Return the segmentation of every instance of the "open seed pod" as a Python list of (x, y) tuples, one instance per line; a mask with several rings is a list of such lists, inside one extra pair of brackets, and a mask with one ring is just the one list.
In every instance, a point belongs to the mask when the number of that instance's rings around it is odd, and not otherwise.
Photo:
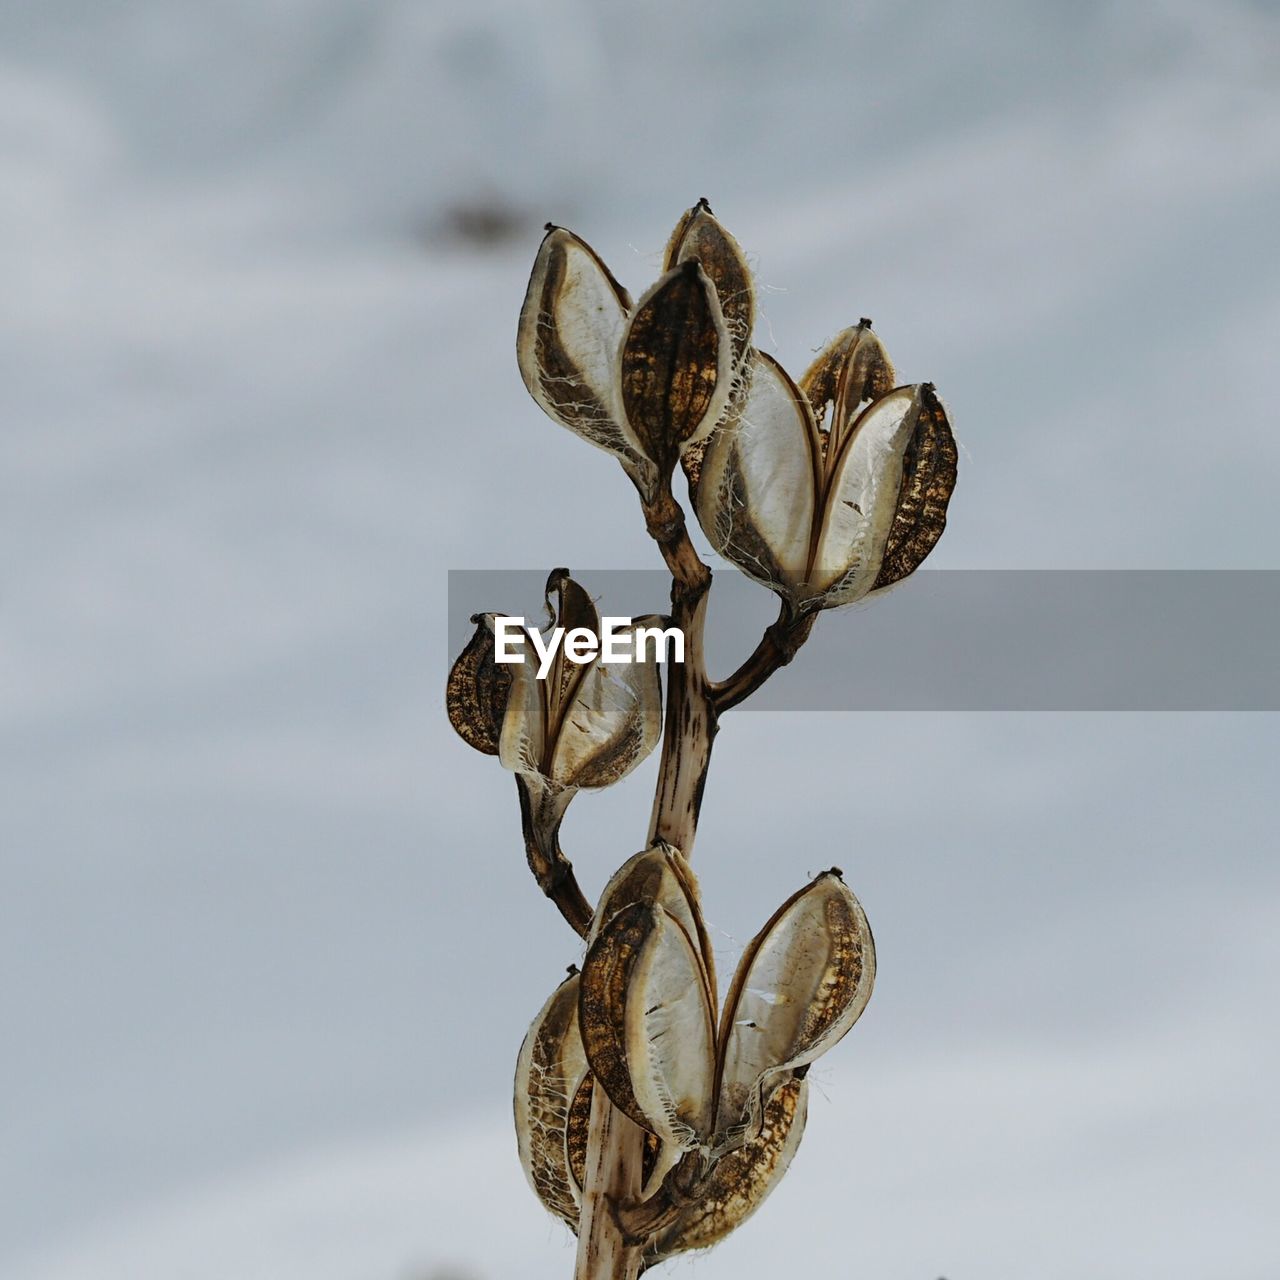
[[(544, 679), (538, 679), (531, 643), (525, 643), (525, 660), (511, 665), (512, 681), (498, 743), (499, 760), (518, 774), (539, 776), (554, 788), (597, 788), (612, 785), (636, 767), (656, 744), (661, 731), (661, 688), (658, 664), (653, 661), (606, 664), (600, 656), (582, 664), (571, 660), (561, 644)], [(581, 627), (599, 637), (602, 628), (598, 611), (584, 589), (564, 569), (553, 571), (547, 582), (548, 609), (556, 626), (570, 630)], [(630, 630), (660, 622), (656, 616), (634, 619)]]
[(709, 440), (696, 479), (694, 499), (699, 522), (714, 547), (744, 572), (777, 592), (798, 613), (850, 603), (905, 577), (918, 567), (941, 535), (956, 476), (957, 452), (946, 414), (931, 384), (891, 388), (894, 369), (865, 321), (834, 338), (797, 385), (773, 357), (756, 352), (747, 396), (740, 412)]
[[(540, 844), (549, 850), (568, 804), (578, 789), (607, 787), (623, 778), (646, 757), (661, 734), (661, 681), (658, 666), (647, 648), (645, 661), (605, 663), (602, 655), (582, 664), (570, 660), (561, 644), (544, 679), (538, 678), (530, 632), (524, 634), (524, 661), (508, 664), (496, 661), (495, 622), (504, 614), (476, 614), (476, 631), (451, 670), (446, 693), (450, 719), (459, 735), (478, 751), (499, 756), (500, 763), (520, 776), (522, 803)], [(547, 578), (546, 605), (553, 624), (569, 630), (582, 627), (599, 637), (602, 623), (592, 599), (565, 569), (557, 569)], [(639, 628), (661, 626), (664, 619), (650, 614), (633, 620), (629, 629), (633, 636)]]
[(682, 217), (668, 245), (664, 274), (635, 304), (592, 248), (570, 231), (549, 225), (535, 262), (518, 327), (517, 356), (522, 376), (531, 395), (549, 416), (596, 446), (616, 455), (644, 498), (651, 499), (681, 453), (705, 438), (723, 418), (744, 367), (754, 307), (749, 274), (737, 245), (714, 218), (704, 200)]
[(720, 1149), (730, 1149), (758, 1134), (764, 1113), (775, 1090), (837, 1043), (855, 1024), (869, 1001), (875, 978), (875, 944), (864, 911), (835, 868), (820, 875), (786, 901), (749, 944), (739, 962), (720, 1021), (716, 1130)]
[(517, 360), (527, 390), (547, 415), (595, 446), (616, 455), (641, 490), (653, 485), (652, 463), (635, 450), (623, 431), (616, 359), (633, 301), (593, 249), (570, 231), (549, 224), (536, 258), (518, 325)]
[(466, 743), (485, 754), (498, 755), (503, 722), (508, 704), (513, 677), (511, 666), (497, 663), (495, 654), (494, 613), (472, 615), (471, 621), (476, 628), (471, 639), (452, 667), (448, 678), (446, 700), (449, 719), (455, 730)]
[[(574, 1101), (589, 1074), (578, 1026), (578, 975), (574, 971), (553, 993), (535, 1019), (521, 1047), (516, 1070), (514, 1108), (519, 1157), (529, 1183), (545, 1207), (576, 1230), (581, 1199), (580, 1182), (571, 1175), (567, 1132)], [(579, 1139), (585, 1151), (585, 1130)]]
[(559, 630), (548, 639), (519, 620), (495, 612), (474, 615), (475, 632), (450, 671), (446, 694), (449, 718), (461, 738), (480, 752), (496, 756), (516, 777), (526, 854), (534, 878), (574, 929), (585, 936), (593, 911), (573, 876), (572, 867), (560, 847), (559, 833), (567, 808), (580, 789), (606, 787), (622, 779), (648, 755), (661, 735), (662, 701), (659, 659), (666, 619), (647, 614), (622, 627), (613, 622), (605, 637), (594, 602), (565, 569), (556, 569), (547, 579), (545, 598), (550, 623)]
[(702, 199), (681, 217), (670, 237), (664, 257), (664, 270), (669, 271), (689, 260), (697, 260), (714, 286), (733, 348), (733, 363), (735, 368), (745, 363), (750, 349), (750, 340), (755, 318), (755, 291), (749, 266), (740, 246), (714, 215), (707, 200)]
[[(518, 1056), (514, 1092), (514, 1111), (519, 1158), (528, 1182), (543, 1205), (577, 1232), (585, 1171), (593, 1079), (590, 1075), (578, 1027), (578, 973), (573, 970), (547, 1001), (529, 1029)], [(646, 1136), (643, 1170), (646, 1180), (651, 1179), (660, 1159), (660, 1142), (652, 1134)]]
[[(663, 266), (669, 271), (685, 261), (697, 260), (715, 287), (732, 348), (731, 392), (717, 430), (737, 420), (746, 398), (752, 367), (751, 337), (755, 319), (755, 290), (751, 272), (743, 252), (735, 239), (714, 216), (707, 201), (702, 199), (682, 217), (669, 240)], [(692, 486), (696, 486), (709, 437), (703, 437), (686, 446), (681, 454), (681, 464)]]
[(670, 904), (655, 893), (618, 905), (635, 876), (621, 874), (594, 924), (580, 984), (580, 1018), (584, 1047), (591, 1070), (618, 1108), (672, 1149), (700, 1150), (713, 1160), (757, 1138), (772, 1094), (842, 1037), (865, 1009), (874, 982), (874, 945), (864, 912), (837, 872), (825, 872), (786, 902), (748, 947), (738, 967), (718, 1029), (714, 1026), (715, 994), (700, 955), (703, 929), (690, 930), (678, 917), (687, 900)]
[(608, 882), (601, 896), (587, 940), (588, 948), (596, 940), (601, 929), (618, 910), (638, 902), (659, 906), (673, 916), (696, 945), (696, 950), (714, 1006), (716, 985), (714, 957), (702, 914), (700, 889), (694, 872), (679, 850), (664, 841), (657, 841), (654, 845), (628, 859)]
[[(570, 975), (545, 1005), (523, 1043), (517, 1070), (515, 1107), (521, 1158), (527, 1177), (546, 1207), (576, 1229), (581, 1202), (592, 1092), (603, 1086), (613, 1104), (646, 1130), (642, 1201), (654, 1210), (645, 1264), (685, 1251), (710, 1247), (747, 1219), (778, 1184), (798, 1146), (806, 1117), (808, 1064), (843, 1036), (865, 1007), (874, 979), (874, 948), (864, 914), (836, 870), (825, 873), (787, 900), (750, 944), (738, 967), (718, 1029), (715, 1024), (715, 976), (696, 880), (679, 851), (661, 842), (626, 862), (607, 885), (591, 928), (583, 973)], [(678, 1182), (691, 1158), (697, 1175)], [(673, 1197), (672, 1179), (684, 1188)]]
[(690, 258), (663, 275), (639, 301), (629, 321), (619, 356), (619, 376), (624, 432), (634, 448), (654, 463), (659, 475), (669, 475), (683, 449), (708, 435), (720, 420), (732, 391), (732, 345), (714, 286), (697, 261)]
[(686, 1251), (707, 1249), (729, 1235), (756, 1211), (784, 1176), (803, 1136), (807, 1113), (808, 1083), (803, 1077), (793, 1077), (771, 1097), (760, 1130), (749, 1142), (716, 1160), (707, 1181), (696, 1200), (681, 1209), (675, 1221), (652, 1241), (644, 1255), (647, 1265)]
[(626, 862), (604, 890), (588, 940), (587, 978), (580, 986), (580, 1025), (592, 1071), (619, 1109), (662, 1141), (669, 1157), (697, 1143), (713, 1122), (713, 1097), (707, 1083), (714, 1075), (716, 1049), (714, 967), (692, 871), (677, 850), (661, 842)]

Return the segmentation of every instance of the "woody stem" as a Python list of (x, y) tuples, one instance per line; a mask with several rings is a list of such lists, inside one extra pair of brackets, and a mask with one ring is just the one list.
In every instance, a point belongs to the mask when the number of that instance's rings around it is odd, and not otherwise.
[(718, 714), (739, 704), (757, 690), (779, 668), (788, 664), (808, 638), (816, 619), (816, 613), (798, 615), (785, 601), (781, 606), (778, 619), (766, 629), (754, 651), (735, 672), (723, 681), (712, 685), (711, 697)]
[[(647, 526), (672, 574), (672, 623), (684, 633), (684, 663), (668, 666), (662, 754), (649, 834), (650, 842), (661, 839), (677, 847), (687, 857), (691, 854), (716, 725), (717, 714), (706, 672), (703, 636), (711, 574), (689, 539), (683, 512), (667, 485), (644, 508)], [(619, 1221), (618, 1206), (640, 1199), (645, 1132), (614, 1107), (601, 1087), (594, 1089), (592, 1099), (575, 1280), (636, 1280), (642, 1268), (642, 1247)]]

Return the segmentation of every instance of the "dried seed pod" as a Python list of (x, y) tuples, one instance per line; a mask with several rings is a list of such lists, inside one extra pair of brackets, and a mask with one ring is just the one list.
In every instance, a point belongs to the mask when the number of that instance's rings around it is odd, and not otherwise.
[(521, 1047), (517, 1063), (514, 1098), (515, 1121), (520, 1160), (529, 1183), (545, 1207), (576, 1230), (580, 1199), (580, 1179), (575, 1182), (570, 1169), (568, 1134), (572, 1105), (588, 1076), (586, 1059), (578, 1026), (578, 976), (575, 972), (559, 985), (535, 1019)]
[(836, 447), (853, 422), (861, 406), (888, 394), (895, 386), (894, 367), (868, 320), (864, 319), (857, 325), (844, 330), (833, 338), (814, 360), (798, 383), (820, 424), (830, 413), (826, 433), (832, 445)]
[[(476, 615), (477, 630), (450, 671), (446, 699), (451, 723), (463, 739), (516, 773), (527, 858), (538, 883), (576, 930), (585, 934), (592, 912), (559, 845), (558, 832), (568, 806), (580, 788), (603, 788), (621, 779), (643, 760), (658, 742), (662, 725), (662, 694), (657, 652), (641, 644), (642, 634), (665, 630), (666, 620), (650, 615), (634, 619), (627, 628), (612, 627), (611, 641), (631, 642), (632, 662), (604, 661), (611, 651), (601, 641), (601, 622), (593, 601), (566, 569), (557, 569), (547, 578), (546, 599), (551, 623), (560, 627), (558, 642), (534, 661), (540, 633), (516, 626), (499, 627), (497, 614)], [(580, 642), (579, 629), (596, 637), (595, 655), (581, 662), (570, 659), (568, 639)], [(498, 657), (520, 652), (506, 642), (524, 640), (523, 661), (498, 662)], [(503, 634), (506, 652), (499, 655), (495, 633)]]
[(749, 352), (755, 314), (755, 291), (749, 266), (739, 244), (715, 217), (707, 201), (702, 199), (682, 216), (671, 235), (664, 258), (664, 270), (669, 271), (687, 261), (698, 260), (715, 289), (733, 348), (733, 362), (735, 367), (743, 364)]
[[(755, 291), (750, 268), (738, 243), (714, 216), (707, 201), (702, 199), (680, 219), (669, 240), (663, 268), (669, 270), (686, 261), (697, 260), (715, 287), (732, 346), (732, 389), (720, 425), (735, 421), (745, 401), (752, 367), (750, 342), (755, 320)], [(705, 436), (685, 447), (680, 460), (695, 500), (707, 440)]]
[(580, 1028), (591, 1072), (615, 1105), (633, 1121), (677, 1149), (703, 1145), (710, 1136), (713, 1116), (716, 1051), (715, 1011), (710, 1002), (703, 961), (693, 939), (671, 913), (652, 903), (636, 902), (619, 910), (600, 928), (584, 960), (580, 991)]
[(496, 663), (493, 624), (494, 613), (474, 614), (471, 620), (477, 626), (473, 636), (451, 669), (447, 682), (446, 700), (449, 719), (455, 730), (470, 746), (486, 754), (498, 755), (502, 723), (509, 698), (512, 681), (511, 667)]
[(874, 941), (862, 907), (835, 870), (824, 873), (786, 901), (749, 945), (738, 966), (720, 1023), (719, 1091), (716, 1136), (729, 1148), (754, 1135), (772, 1090), (797, 1068), (807, 1065), (835, 1044), (854, 1024), (869, 1000), (875, 976)]
[(717, 1008), (714, 956), (701, 911), (699, 886), (691, 867), (676, 848), (660, 840), (652, 847), (633, 856), (612, 877), (601, 896), (587, 941), (588, 948), (594, 942), (604, 924), (623, 907), (638, 903), (660, 906), (672, 915), (696, 944), (711, 1007)]
[(696, 516), (713, 547), (748, 575), (791, 599), (798, 599), (807, 573), (812, 533), (817, 517), (821, 489), (819, 432), (808, 402), (782, 366), (770, 356), (756, 352), (748, 397), (737, 422), (714, 434), (704, 452), (695, 498)]
[[(804, 376), (816, 406), (775, 361), (757, 352), (748, 397), (739, 416), (711, 438), (701, 463), (694, 503), (698, 518), (713, 546), (750, 576), (772, 588), (797, 612), (848, 604), (907, 575), (921, 563), (944, 529), (946, 509), (956, 478), (956, 450), (946, 416), (931, 385), (883, 389), (893, 370), (879, 343), (864, 324), (837, 336)], [(830, 417), (823, 432), (814, 407)]]
[[(591, 1080), (604, 1087), (614, 1105), (648, 1132), (655, 1145), (644, 1172), (644, 1204), (628, 1228), (649, 1239), (647, 1261), (714, 1244), (749, 1216), (781, 1178), (801, 1138), (806, 1095), (803, 1077), (809, 1064), (839, 1040), (859, 1017), (871, 993), (875, 968), (873, 940), (862, 909), (835, 869), (822, 875), (787, 900), (749, 945), (738, 967), (718, 1029), (713, 1025), (715, 1004), (701, 951), (707, 950), (696, 886), (677, 851), (661, 843), (629, 860), (608, 884), (589, 933), (587, 954), (578, 987), (579, 1027)], [(584, 1166), (592, 1084), (579, 1086), (566, 1126), (568, 1167)]]
[(628, 441), (623, 430), (617, 384), (617, 356), (632, 301), (589, 244), (565, 229), (549, 226), (535, 261), (520, 317), (517, 340), (517, 357), (523, 380), (532, 397), (548, 415), (594, 445), (617, 456), (640, 483), (653, 469)]
[(653, 461), (662, 476), (670, 473), (682, 449), (709, 434), (721, 419), (732, 389), (732, 345), (714, 285), (696, 260), (690, 259), (666, 273), (640, 300), (630, 318), (622, 342), (619, 364), (619, 385), (626, 435), (636, 451)]
[(874, 978), (874, 944), (862, 908), (836, 872), (825, 873), (785, 902), (748, 947), (738, 967), (718, 1028), (706, 936), (697, 899), (683, 884), (672, 852), (660, 845), (630, 860), (610, 882), (592, 925), (580, 989), (580, 1025), (588, 1063), (616, 1106), (673, 1150), (698, 1148), (721, 1155), (752, 1140), (772, 1092), (846, 1033), (866, 1006)]
[(570, 231), (549, 225), (536, 259), (520, 317), (517, 340), (517, 360), (528, 391), (548, 415), (598, 447), (616, 455), (645, 498), (650, 500), (682, 451), (695, 449), (725, 414), (733, 396), (743, 388), (755, 305), (750, 272), (740, 248), (702, 201), (681, 218), (667, 248), (666, 273), (636, 306), (593, 249)]
[(762, 1126), (749, 1142), (717, 1160), (699, 1198), (682, 1211), (674, 1225), (661, 1234), (644, 1254), (647, 1265), (683, 1252), (708, 1248), (725, 1238), (755, 1212), (782, 1179), (801, 1141), (807, 1114), (808, 1085), (806, 1079), (793, 1077), (773, 1094), (766, 1109)]
[(898, 504), (886, 543), (874, 589), (883, 589), (910, 575), (924, 560), (945, 530), (948, 503), (957, 478), (958, 452), (945, 412), (931, 384), (923, 384), (918, 422), (904, 455), (902, 480)]
[(808, 598), (820, 598), (825, 605), (838, 605), (862, 598), (875, 586), (899, 503), (906, 457), (919, 424), (923, 396), (921, 386), (899, 388), (871, 404), (861, 413), (845, 439), (836, 447), (828, 478), (826, 498), (816, 533), (805, 593)]
[[(541, 778), (550, 789), (597, 788), (613, 784), (637, 766), (651, 752), (661, 733), (661, 685), (658, 664), (650, 658), (623, 664), (605, 664), (599, 656), (581, 665), (570, 660), (561, 646), (545, 679), (539, 679), (531, 659), (511, 665), (512, 683), (499, 741), (499, 757), (504, 766), (524, 776)], [(556, 570), (548, 581), (548, 600), (555, 596), (554, 622), (567, 630), (580, 626), (600, 636), (599, 614), (586, 592), (563, 570)], [(646, 616), (633, 620), (630, 631), (657, 623), (657, 618)]]

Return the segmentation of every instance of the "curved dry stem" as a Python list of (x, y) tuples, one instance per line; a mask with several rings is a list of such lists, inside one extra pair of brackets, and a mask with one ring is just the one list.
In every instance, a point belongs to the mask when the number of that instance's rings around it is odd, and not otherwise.
[(578, 884), (572, 864), (559, 845), (559, 831), (563, 810), (548, 816), (532, 795), (525, 779), (517, 774), (516, 779), (527, 860), (537, 882), (543, 892), (557, 907), (566, 921), (580, 937), (585, 938), (589, 930), (594, 909)]
[(711, 684), (711, 696), (717, 715), (741, 703), (764, 684), (778, 669), (790, 663), (811, 632), (817, 615), (813, 612), (797, 615), (785, 600), (781, 605), (778, 619), (766, 629), (754, 651), (735, 672), (723, 681)]

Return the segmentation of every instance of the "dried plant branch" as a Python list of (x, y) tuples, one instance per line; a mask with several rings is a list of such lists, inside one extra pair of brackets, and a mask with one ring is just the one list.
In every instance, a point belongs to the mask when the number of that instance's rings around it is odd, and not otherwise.
[(540, 832), (534, 820), (533, 803), (526, 780), (518, 774), (516, 780), (518, 790), (523, 833), (528, 863), (541, 890), (555, 904), (566, 921), (579, 936), (585, 937), (590, 927), (593, 908), (578, 884), (572, 864), (560, 847), (558, 821), (550, 832)]
[(690, 597), (675, 583), (672, 590), (672, 616), (685, 634), (685, 663), (668, 677), (663, 746), (648, 841), (664, 840), (678, 849), (687, 859), (692, 853), (713, 742), (718, 729), (718, 718), (706, 675), (703, 643), (707, 602), (705, 589)]
[[(643, 504), (646, 524), (672, 574), (672, 621), (685, 635), (685, 662), (668, 668), (662, 751), (648, 843), (663, 840), (688, 857), (692, 850), (717, 721), (705, 668), (704, 627), (711, 572), (699, 558), (688, 533), (683, 509), (671, 494), (669, 481), (653, 502)], [(619, 1207), (639, 1200), (646, 1131), (615, 1109), (603, 1088), (593, 1092), (576, 1280), (634, 1280), (642, 1268), (642, 1249), (651, 1235), (628, 1229), (619, 1217)]]
[(816, 613), (799, 614), (784, 600), (781, 605), (778, 619), (765, 630), (755, 650), (737, 670), (723, 681), (712, 685), (712, 697), (717, 714), (736, 706), (757, 690), (780, 668), (790, 663), (811, 632), (816, 619)]
[[(639, 492), (646, 526), (671, 574), (671, 614), (660, 621), (683, 635), (683, 662), (668, 664), (664, 697), (656, 665), (547, 651), (540, 631), (521, 634), (547, 661), (537, 672), (494, 647), (514, 620), (498, 614), (475, 615), (476, 632), (449, 674), (447, 711), (460, 737), (516, 773), (526, 855), (538, 885), (588, 947), (581, 972), (572, 968), (534, 1021), (516, 1064), (516, 1114), (522, 1164), (543, 1205), (579, 1232), (575, 1280), (635, 1280), (651, 1263), (722, 1240), (752, 1214), (784, 1174), (805, 1130), (808, 1067), (858, 1021), (875, 983), (875, 950), (866, 915), (836, 867), (814, 878), (784, 902), (745, 949), (719, 1016), (714, 962), (690, 859), (720, 716), (759, 689), (807, 641), (819, 611), (865, 598), (915, 571), (942, 533), (956, 471), (956, 450), (945, 411), (931, 383), (897, 387), (892, 363), (866, 320), (835, 335), (799, 381), (751, 345), (756, 293), (742, 250), (701, 200), (676, 223), (658, 280), (635, 303), (591, 247), (571, 232), (548, 225), (518, 323), (517, 358), (526, 387), (548, 416), (616, 458)], [(614, 874), (594, 911), (560, 845), (560, 825), (575, 794), (619, 781), (648, 755), (662, 740), (647, 846)], [(694, 512), (713, 549), (781, 599), (780, 613), (739, 668), (718, 684), (708, 679), (704, 635), (712, 573), (694, 546), (671, 480), (678, 469), (687, 478)], [(589, 594), (562, 568), (545, 585), (554, 635), (599, 638), (601, 621)]]
[(629, 1235), (618, 1218), (616, 1206), (636, 1200), (641, 1193), (645, 1132), (612, 1104), (603, 1088), (595, 1088), (592, 1095), (586, 1162), (586, 1172), (579, 1223), (575, 1280), (636, 1280), (643, 1268), (642, 1244)]
[(668, 478), (654, 499), (642, 503), (648, 532), (655, 541), (673, 578), (673, 604), (678, 597), (698, 596), (709, 590), (712, 576), (710, 570), (699, 556), (688, 534), (685, 512), (673, 495)]

